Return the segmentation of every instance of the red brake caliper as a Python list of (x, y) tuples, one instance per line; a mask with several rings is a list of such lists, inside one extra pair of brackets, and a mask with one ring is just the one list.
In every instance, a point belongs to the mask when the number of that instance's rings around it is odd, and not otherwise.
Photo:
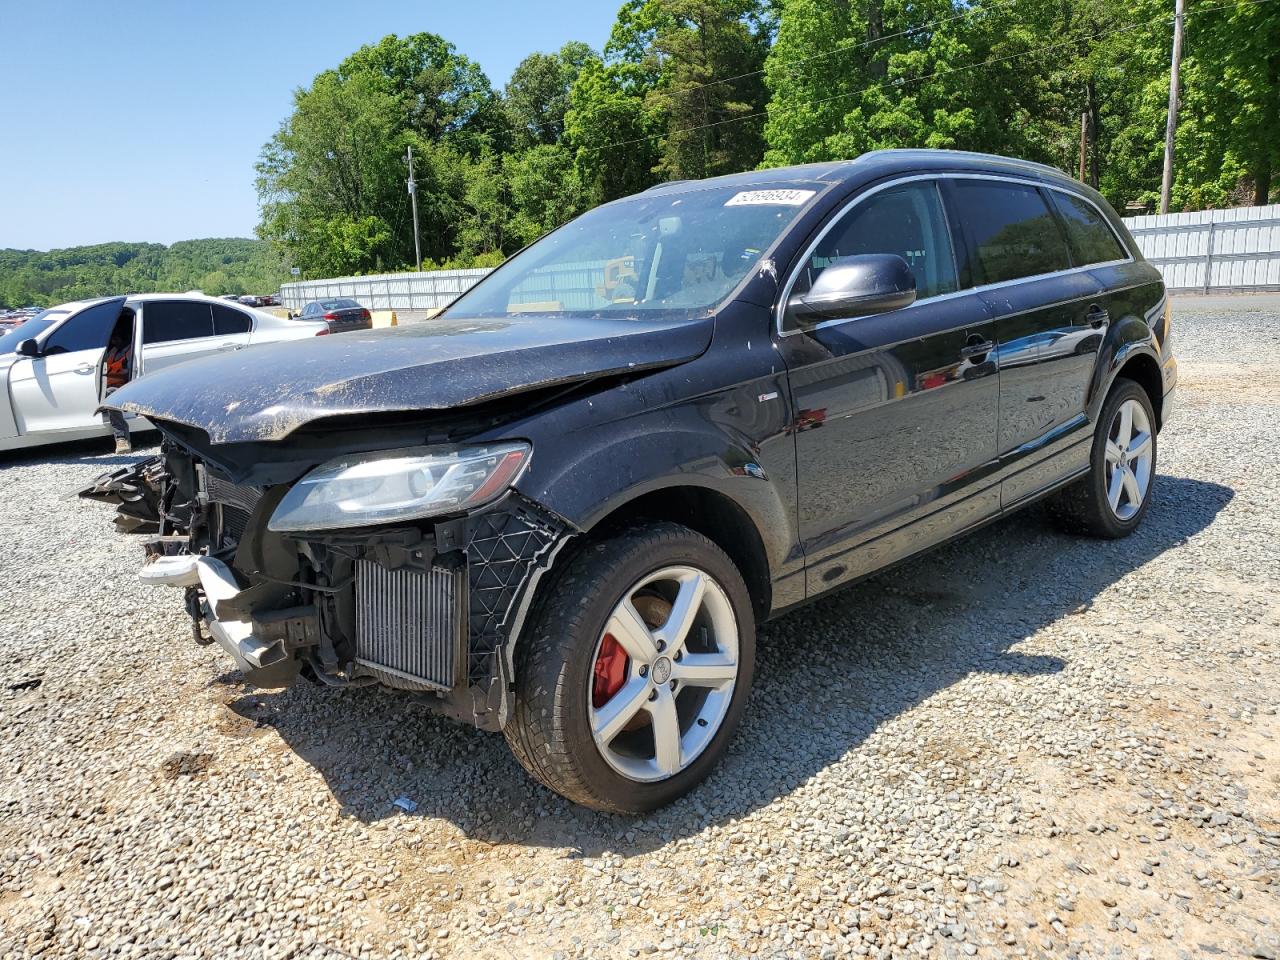
[(598, 709), (610, 700), (624, 685), (628, 671), (629, 659), (625, 651), (612, 634), (605, 634), (601, 641), (600, 648), (593, 667), (592, 702), (594, 708)]

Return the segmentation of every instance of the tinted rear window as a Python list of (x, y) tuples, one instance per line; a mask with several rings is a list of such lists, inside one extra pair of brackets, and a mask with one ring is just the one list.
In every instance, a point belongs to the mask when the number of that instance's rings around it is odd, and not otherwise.
[(1126, 259), (1129, 255), (1123, 248), (1113, 231), (1096, 208), (1082, 198), (1054, 190), (1050, 194), (1064, 222), (1074, 261), (1077, 266)]
[(333, 299), (329, 300), (320, 301), (320, 306), (326, 310), (349, 309), (359, 309), (360, 305), (355, 301), (351, 299)]
[(975, 282), (989, 284), (1068, 269), (1072, 266), (1066, 241), (1041, 192), (1034, 187), (1001, 182), (960, 179), (954, 183), (954, 195), (959, 219), (967, 229), (976, 249)]
[(245, 333), (249, 332), (251, 328), (251, 320), (244, 312), (236, 309), (219, 304), (212, 304), (215, 334), (221, 336)]
[(175, 301), (148, 301), (143, 308), (144, 344), (150, 344), (213, 336), (213, 328), (209, 303), (197, 301)]

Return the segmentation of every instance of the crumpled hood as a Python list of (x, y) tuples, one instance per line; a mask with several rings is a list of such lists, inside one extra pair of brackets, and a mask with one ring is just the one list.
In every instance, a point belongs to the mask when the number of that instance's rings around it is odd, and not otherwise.
[(205, 430), (213, 444), (280, 440), (308, 423), (333, 416), (450, 409), (548, 386), (675, 365), (700, 355), (711, 342), (712, 319), (679, 322), (624, 319), (531, 317), (518, 319), (445, 319), (395, 328), (276, 343), (186, 362), (143, 377), (113, 394), (106, 405), (156, 419), (175, 421)]

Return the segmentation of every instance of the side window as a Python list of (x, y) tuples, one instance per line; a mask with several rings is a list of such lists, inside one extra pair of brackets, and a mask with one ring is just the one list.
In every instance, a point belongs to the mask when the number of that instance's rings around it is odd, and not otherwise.
[(247, 333), (251, 330), (252, 323), (250, 317), (243, 312), (220, 304), (212, 304), (214, 331), (217, 336)]
[(116, 321), (121, 314), (122, 304), (119, 300), (88, 307), (71, 317), (45, 341), (43, 351), (45, 355), (105, 348)]
[(936, 183), (930, 181), (915, 181), (883, 190), (855, 203), (821, 240), (796, 281), (793, 292), (805, 293), (824, 268), (843, 258), (866, 254), (897, 254), (907, 261), (915, 275), (918, 300), (954, 291), (958, 288), (954, 255)]
[(1039, 189), (1012, 183), (980, 180), (956, 179), (953, 194), (958, 219), (968, 231), (975, 249), (975, 283), (990, 284), (1068, 269), (1072, 266), (1065, 238)]
[(213, 336), (213, 327), (209, 304), (198, 301), (167, 300), (147, 301), (143, 309), (143, 344), (152, 344)]
[(1101, 263), (1128, 258), (1128, 254), (1121, 245), (1113, 231), (1096, 208), (1082, 198), (1053, 189), (1049, 193), (1064, 222), (1072, 256), (1076, 265), (1083, 265)]

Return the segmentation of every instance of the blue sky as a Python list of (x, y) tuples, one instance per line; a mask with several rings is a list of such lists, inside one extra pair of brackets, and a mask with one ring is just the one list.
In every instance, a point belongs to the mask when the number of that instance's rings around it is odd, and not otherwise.
[(437, 32), (482, 65), (495, 87), (502, 85), (528, 52), (554, 50), (571, 38), (602, 47), (622, 0), (483, 0), (467, 3), (432, 0), (289, 0), (238, 0), (109, 2), (105, 0), (0, 0), (0, 247), (45, 249), (116, 240), (163, 242), (212, 236), (251, 236), (257, 220), (253, 165), (261, 148), (291, 109), (291, 92), (362, 45), (390, 33)]

